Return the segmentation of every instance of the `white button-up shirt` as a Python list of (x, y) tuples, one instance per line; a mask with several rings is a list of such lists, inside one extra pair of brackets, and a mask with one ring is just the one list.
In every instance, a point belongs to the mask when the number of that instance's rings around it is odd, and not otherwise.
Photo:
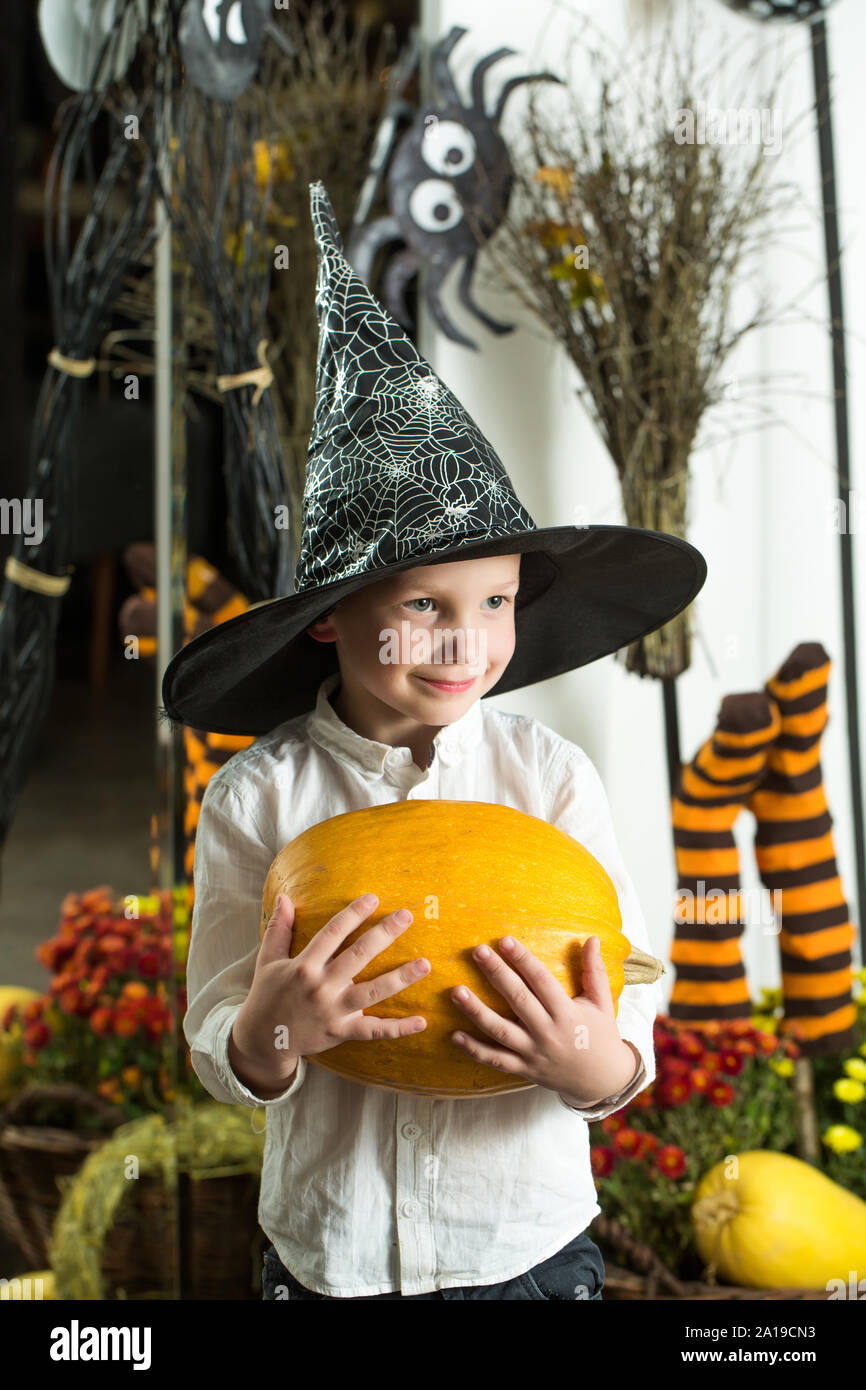
[(652, 1031), (659, 1004), (658, 982), (625, 987), (616, 1019), (621, 1036), (635, 1045), (643, 1062), (625, 1089), (595, 1107), (579, 1109), (548, 1088), (536, 1085), (505, 1095), (451, 1100), (391, 1092), (341, 1078), (301, 1057), (291, 1084), (277, 1097), (262, 1101), (233, 1074), (227, 1051), (231, 1028), (251, 985), (258, 950), (262, 893), (269, 866), (283, 846), (313, 824), (351, 810), (412, 798), (498, 802), (545, 820), (573, 836), (605, 867), (618, 893), (623, 930), (632, 945), (651, 951), (641, 907), (620, 855), (601, 778), (584, 751), (531, 717), (503, 712), (481, 699), (436, 735), (430, 765), (420, 770), (409, 749), (364, 738), (343, 723), (327, 698), (340, 682), (336, 672), (320, 684), (315, 709), (284, 723), (232, 757), (209, 781), (202, 802), (193, 862), (195, 897), (187, 976), (188, 1008), (183, 1025), (195, 1073), (216, 1100), (265, 1109), (267, 1124), (258, 1218), (284, 1264), (304, 1285), (318, 1292), (345, 1298), (400, 1290), (405, 1295), (506, 1281), (544, 1261), (583, 1231), (600, 1211), (590, 1164), (588, 1120), (602, 1118), (619, 1108), (656, 1078)]

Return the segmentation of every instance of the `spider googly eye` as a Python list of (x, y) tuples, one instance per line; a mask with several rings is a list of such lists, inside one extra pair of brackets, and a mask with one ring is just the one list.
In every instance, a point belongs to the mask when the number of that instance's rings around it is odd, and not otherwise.
[[(236, 45), (247, 45), (248, 39), (243, 22), (242, 5), (235, 0), (228, 13), (225, 32), (227, 41)], [(215, 46), (219, 44), (221, 24), (219, 0), (205, 0), (202, 10), (202, 19)]]
[(476, 142), (470, 131), (458, 122), (447, 120), (432, 122), (425, 130), (421, 145), (421, 155), (425, 162), (434, 172), (452, 177), (462, 174), (473, 164), (476, 154)]
[(226, 37), (232, 44), (245, 45), (248, 41), (248, 37), (244, 27), (242, 9), (241, 4), (235, 4), (229, 13), (226, 28)]
[(453, 185), (444, 180), (428, 179), (417, 185), (410, 195), (408, 202), (408, 210), (412, 219), (418, 227), (427, 232), (445, 232), (456, 226), (463, 218), (463, 209)]

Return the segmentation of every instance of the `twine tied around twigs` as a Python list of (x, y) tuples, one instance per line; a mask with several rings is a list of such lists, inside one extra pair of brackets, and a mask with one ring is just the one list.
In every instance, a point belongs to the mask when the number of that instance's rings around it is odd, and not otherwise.
[(61, 596), (66, 593), (71, 582), (70, 574), (57, 576), (46, 574), (32, 568), (11, 555), (5, 560), (5, 575), (13, 583), (21, 587), (46, 596)]
[(217, 376), (217, 386), (221, 393), (248, 384), (253, 384), (257, 388), (252, 398), (252, 405), (256, 407), (263, 393), (273, 382), (273, 374), (267, 359), (266, 350), (268, 342), (267, 338), (263, 338), (258, 345), (256, 354), (261, 365), (257, 368), (235, 374), (221, 375)]
[(90, 376), (96, 368), (96, 358), (80, 359), (69, 357), (64, 354), (55, 346), (47, 355), (48, 362), (58, 370), (77, 378), (85, 378)]

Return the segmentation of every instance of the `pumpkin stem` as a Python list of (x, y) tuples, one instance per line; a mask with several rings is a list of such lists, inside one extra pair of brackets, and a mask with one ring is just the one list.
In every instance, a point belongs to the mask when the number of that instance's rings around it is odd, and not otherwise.
[(624, 985), (652, 983), (666, 972), (666, 967), (660, 959), (656, 958), (632, 945), (629, 955), (624, 962)]

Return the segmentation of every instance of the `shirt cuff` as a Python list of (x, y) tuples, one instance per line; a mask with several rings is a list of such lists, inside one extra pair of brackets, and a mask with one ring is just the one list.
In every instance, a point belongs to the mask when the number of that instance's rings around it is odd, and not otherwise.
[(629, 1039), (623, 1039), (632, 1049), (639, 1063), (637, 1071), (627, 1085), (618, 1092), (593, 1106), (589, 1107), (578, 1106), (567, 1100), (562, 1093), (557, 1092), (558, 1098), (566, 1108), (587, 1120), (600, 1120), (619, 1109), (634, 1097), (646, 1085), (647, 1079), (646, 1065), (637, 1045)]
[(214, 1065), (218, 1078), (223, 1085), (233, 1096), (238, 1103), (252, 1107), (271, 1106), (279, 1104), (295, 1094), (303, 1083), (307, 1064), (305, 1058), (299, 1056), (295, 1074), (285, 1090), (278, 1095), (266, 1099), (259, 1097), (238, 1079), (231, 1066), (228, 1055), (228, 1041), (238, 1011), (233, 1011), (216, 1034), (214, 1052)]

